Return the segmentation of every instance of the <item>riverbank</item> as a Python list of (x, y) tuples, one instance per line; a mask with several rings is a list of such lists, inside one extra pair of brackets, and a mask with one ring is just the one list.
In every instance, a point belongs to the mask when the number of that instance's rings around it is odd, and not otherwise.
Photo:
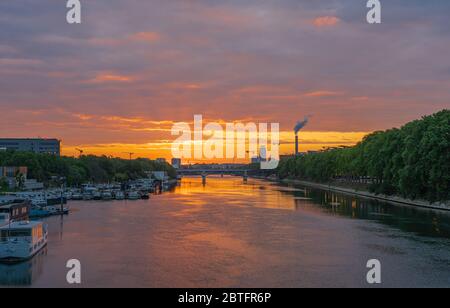
[(280, 181), (284, 183), (303, 185), (304, 186), (343, 193), (344, 194), (352, 195), (365, 198), (374, 200), (378, 200), (398, 205), (405, 205), (438, 210), (450, 211), (450, 202), (444, 203), (431, 203), (427, 201), (423, 200), (412, 200), (403, 198), (396, 196), (389, 196), (380, 194), (376, 194), (365, 191), (341, 187), (333, 185), (323, 184), (299, 180), (285, 179)]

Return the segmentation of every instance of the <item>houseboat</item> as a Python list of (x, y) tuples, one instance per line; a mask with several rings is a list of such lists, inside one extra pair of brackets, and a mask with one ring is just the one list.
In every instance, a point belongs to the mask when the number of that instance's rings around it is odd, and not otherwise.
[(28, 220), (30, 215), (31, 207), (30, 201), (26, 201), (14, 200), (4, 204), (0, 205), (0, 215), (3, 215), (5, 218), (7, 214), (9, 218), (9, 219), (15, 221), (19, 221)]
[(47, 245), (48, 235), (47, 225), (41, 222), (33, 221), (20, 221), (18, 222), (11, 222), (8, 224), (0, 227), (0, 262), (5, 263), (15, 263), (25, 261), (30, 259), (40, 251)]

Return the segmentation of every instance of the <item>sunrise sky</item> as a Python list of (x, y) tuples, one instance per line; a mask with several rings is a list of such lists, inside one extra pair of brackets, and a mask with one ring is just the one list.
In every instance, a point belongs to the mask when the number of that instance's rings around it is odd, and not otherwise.
[(226, 0), (82, 0), (82, 25), (70, 25), (66, 23), (65, 1), (43, 0), (2, 0), (0, 7), (0, 137), (49, 137), (62, 139), (64, 155), (77, 155), (75, 148), (80, 147), (88, 154), (103, 154), (124, 157), (131, 151), (142, 157), (171, 157), (170, 144), (174, 139), (169, 132), (174, 122), (192, 122), (194, 114), (202, 114), (207, 121), (279, 122), (283, 128), (281, 154), (293, 152), (293, 125), (306, 115), (312, 115), (310, 123), (301, 135), (301, 151), (320, 149), (324, 147), (354, 144), (369, 132), (401, 125), (416, 118), (450, 107), (450, 23), (449, 19), (450, 1), (383, 0), (383, 25), (369, 25), (366, 21), (366, 1), (360, 0)]

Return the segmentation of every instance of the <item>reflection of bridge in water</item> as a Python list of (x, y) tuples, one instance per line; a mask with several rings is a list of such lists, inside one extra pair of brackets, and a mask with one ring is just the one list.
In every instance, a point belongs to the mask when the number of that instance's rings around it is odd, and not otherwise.
[(225, 175), (242, 176), (245, 182), (246, 181), (248, 180), (248, 174), (249, 170), (245, 169), (223, 169), (219, 168), (213, 169), (196, 169), (192, 168), (194, 169), (178, 169), (177, 171), (177, 175), (180, 176), (198, 175), (202, 177), (203, 183), (206, 183), (206, 179), (208, 175), (219, 175), (223, 176)]

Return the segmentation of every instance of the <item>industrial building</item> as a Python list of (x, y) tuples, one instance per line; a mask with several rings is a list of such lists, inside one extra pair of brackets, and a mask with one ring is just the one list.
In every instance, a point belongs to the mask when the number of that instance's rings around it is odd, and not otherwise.
[(57, 139), (19, 139), (7, 138), (5, 139), (0, 139), (0, 150), (11, 150), (28, 152), (41, 153), (51, 154), (55, 155), (60, 156), (61, 152), (61, 141)]

